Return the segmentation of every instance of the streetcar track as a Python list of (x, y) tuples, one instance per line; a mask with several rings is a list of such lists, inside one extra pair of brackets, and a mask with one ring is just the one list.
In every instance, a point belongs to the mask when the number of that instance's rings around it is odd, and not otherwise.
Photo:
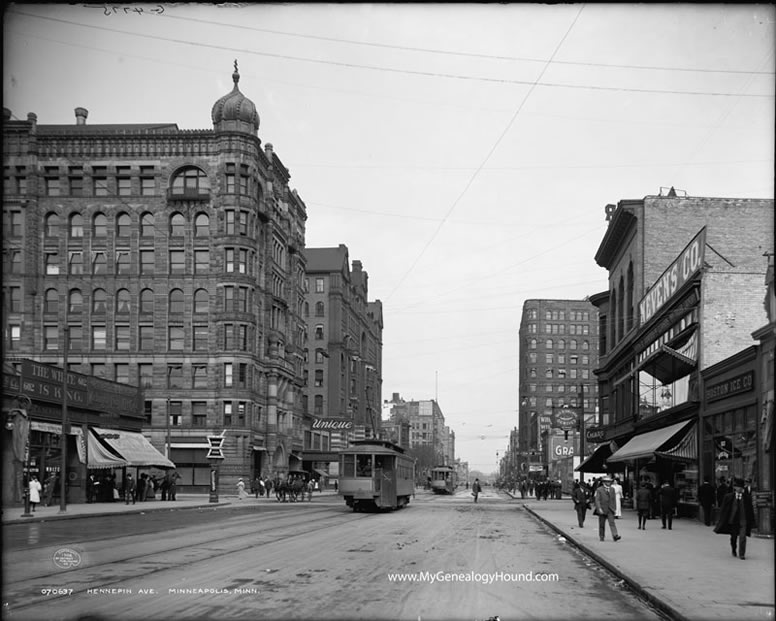
[[(75, 582), (80, 574), (87, 585), (93, 585), (90, 575), (103, 568), (131, 562), (144, 564), (136, 569), (131, 569), (134, 573), (129, 576), (116, 576), (100, 583), (102, 588), (112, 588), (128, 580), (150, 576), (170, 569), (169, 558), (159, 562), (153, 558), (162, 555), (168, 556), (172, 553), (185, 551), (194, 547), (188, 544), (114, 560), (96, 563), (83, 568), (57, 572), (37, 576), (32, 580), (26, 579), (4, 584), (3, 604), (14, 611), (25, 610), (57, 600), (65, 600), (77, 594), (86, 594), (93, 586), (74, 587), (68, 594), (52, 594), (43, 600), (21, 601), (10, 604), (14, 597), (31, 597), (54, 582), (51, 578), (61, 581), (63, 577)], [(205, 544), (197, 544), (196, 548), (206, 553), (187, 561), (184, 554), (182, 560), (175, 565), (176, 569), (209, 561), (233, 554), (239, 550), (244, 550), (244, 541), (237, 534), (208, 540)], [(377, 514), (371, 513), (339, 513), (328, 518), (332, 523), (320, 525), (320, 520), (313, 525), (305, 522), (305, 534), (314, 533), (339, 526), (350, 521), (366, 519)], [(257, 547), (282, 542), (297, 536), (297, 531), (250, 546)], [(213, 549), (213, 544), (235, 539), (239, 548)], [(297, 525), (284, 525), (262, 531), (262, 536), (283, 529), (293, 528)], [(24, 586), (24, 594), (16, 595), (10, 592), (18, 585)]]

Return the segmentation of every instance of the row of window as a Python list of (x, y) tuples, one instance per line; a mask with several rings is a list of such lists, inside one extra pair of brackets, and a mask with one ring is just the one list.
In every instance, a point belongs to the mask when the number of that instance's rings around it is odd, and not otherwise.
[[(556, 384), (547, 384), (541, 387), (542, 391), (547, 393), (551, 393), (555, 392), (560, 393), (568, 392), (571, 393), (576, 392), (576, 385), (570, 385), (560, 384), (554, 383)], [(529, 392), (533, 393), (537, 392), (538, 388), (536, 384), (529, 384)], [(582, 374), (583, 380), (588, 378), (587, 374)], [(572, 377), (571, 379), (576, 379)]]
[[(244, 401), (222, 401), (220, 407), (219, 420), (209, 425), (207, 418), (208, 410), (206, 401), (190, 401), (190, 412), (184, 412), (184, 403), (180, 401), (169, 401), (167, 407), (167, 414), (171, 428), (184, 426), (189, 427), (204, 427), (217, 425), (227, 427), (245, 427), (249, 417), (253, 418), (253, 426), (258, 426), (261, 422), (261, 406)], [(144, 408), (145, 418), (148, 425), (152, 425), (152, 401), (144, 401)], [(185, 421), (190, 416), (190, 425)]]
[[(551, 365), (556, 363), (559, 364), (566, 364), (566, 354), (557, 354), (547, 353), (544, 358), (545, 364)], [(529, 352), (528, 357), (529, 363), (534, 364), (538, 363), (538, 354), (534, 352)], [(584, 341), (582, 349), (586, 350), (590, 347)]]
[[(562, 310), (546, 310), (544, 315), (546, 321), (566, 321), (566, 311)], [(568, 314), (568, 320), (573, 321), (589, 321), (589, 311), (574, 310), (570, 310)], [(526, 314), (526, 318), (530, 320), (537, 320), (539, 315), (538, 309), (529, 309)]]
[[(589, 369), (559, 369), (549, 368), (544, 371), (545, 378), (550, 379), (556, 377), (560, 379), (571, 378), (575, 380), (578, 376), (587, 379), (589, 376)], [(534, 367), (529, 370), (529, 377), (538, 379), (539, 375)], [(576, 364), (576, 359), (570, 363)]]
[[(551, 339), (547, 339), (545, 342), (545, 349), (566, 349), (566, 341), (562, 339), (556, 343)], [(568, 341), (568, 348), (572, 350), (576, 350), (578, 346), (578, 342), (575, 338)], [(538, 344), (537, 339), (530, 339), (528, 343), (529, 349), (536, 349)], [(589, 350), (589, 342), (585, 340), (581, 342), (581, 350)]]

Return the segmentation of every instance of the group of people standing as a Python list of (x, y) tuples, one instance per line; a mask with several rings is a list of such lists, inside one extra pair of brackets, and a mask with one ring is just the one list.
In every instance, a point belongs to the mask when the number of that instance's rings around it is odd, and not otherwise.
[(175, 501), (177, 496), (177, 481), (180, 477), (176, 470), (168, 473), (160, 480), (155, 476), (142, 473), (137, 481), (132, 477), (131, 473), (127, 473), (123, 488), (125, 504), (129, 504), (131, 499), (133, 505), (137, 502), (147, 501), (155, 498), (156, 491), (161, 491), (161, 501)]

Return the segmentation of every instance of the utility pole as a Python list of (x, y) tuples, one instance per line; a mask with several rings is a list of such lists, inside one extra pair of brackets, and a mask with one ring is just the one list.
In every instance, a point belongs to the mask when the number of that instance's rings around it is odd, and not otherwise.
[(66, 503), (67, 459), (67, 443), (69, 427), (68, 416), (68, 370), (69, 336), (69, 326), (64, 326), (64, 333), (63, 377), (62, 398), (61, 438), (60, 443), (61, 455), (60, 472), (60, 514), (67, 512)]

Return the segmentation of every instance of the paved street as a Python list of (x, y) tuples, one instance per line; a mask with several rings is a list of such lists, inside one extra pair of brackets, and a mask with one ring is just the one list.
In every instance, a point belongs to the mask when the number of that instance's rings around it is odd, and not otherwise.
[[(222, 507), (191, 507), (171, 511), (158, 502), (133, 516), (96, 516), (101, 508), (90, 505), (94, 517), (51, 518), (25, 522), (4, 515), (4, 530), (18, 540), (37, 530), (37, 542), (14, 546), (3, 558), (5, 618), (16, 619), (94, 619), (412, 619), (486, 619), (497, 614), (503, 620), (521, 618), (659, 619), (656, 613), (619, 584), (617, 577), (600, 568), (520, 507), (522, 503), (487, 488), (477, 505), (465, 490), (454, 497), (439, 497), (421, 491), (408, 508), (393, 513), (371, 514), (353, 513), (333, 494), (322, 494), (310, 503), (282, 504), (269, 500), (225, 498)], [(70, 532), (70, 542), (64, 542), (59, 533), (50, 544), (47, 532)], [(142, 527), (145, 520), (153, 521), (153, 528)], [(111, 520), (115, 523), (114, 533), (106, 529)]]

